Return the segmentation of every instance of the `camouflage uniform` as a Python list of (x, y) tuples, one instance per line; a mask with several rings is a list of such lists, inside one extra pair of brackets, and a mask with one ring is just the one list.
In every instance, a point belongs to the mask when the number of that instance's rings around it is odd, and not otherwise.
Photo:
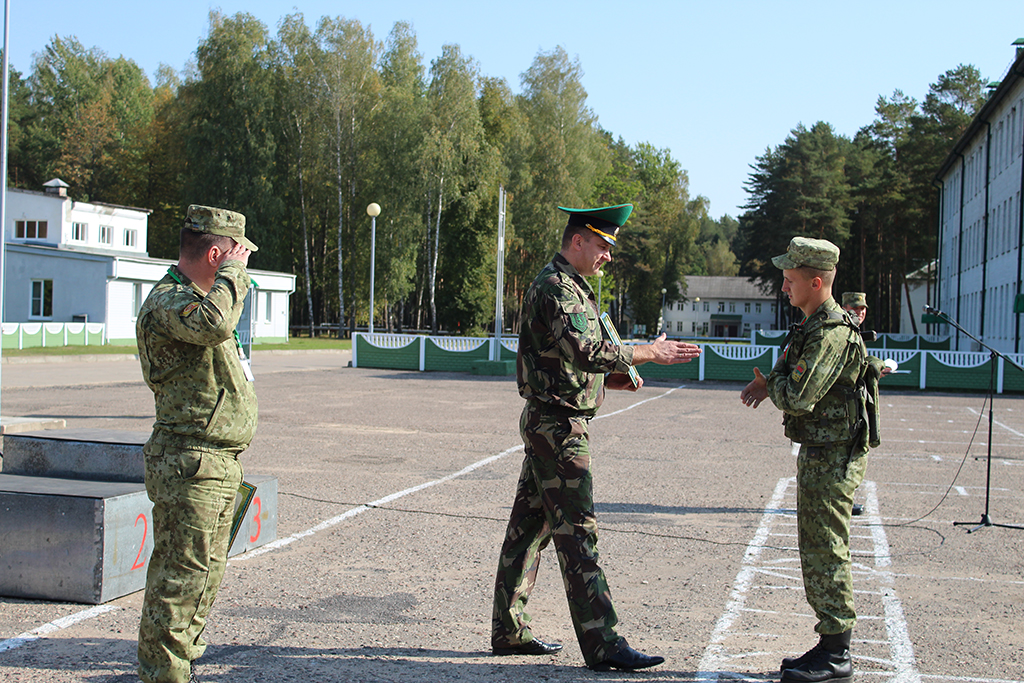
[(784, 412), (785, 435), (801, 445), (797, 465), (798, 492), (797, 507), (799, 546), (806, 598), (818, 617), (817, 632), (826, 635), (843, 633), (852, 629), (856, 621), (853, 596), (849, 536), (854, 493), (864, 477), (869, 437), (864, 411), (865, 391), (861, 380), (866, 368), (866, 351), (854, 321), (830, 298), (792, 332), (785, 351), (766, 380), (770, 400)]
[(513, 646), (533, 641), (525, 608), (535, 583), (541, 552), (553, 539), (563, 577), (571, 618), (587, 665), (598, 664), (623, 646), (615, 630), (617, 619), (605, 577), (598, 563), (596, 515), (594, 511), (589, 446), (588, 423), (604, 400), (604, 373), (629, 371), (634, 349), (603, 342), (595, 295), (585, 280), (560, 253), (538, 275), (524, 297), (517, 360), (517, 380), (521, 396), (527, 400), (519, 423), (526, 452), (496, 576), (492, 625), (492, 647)]
[(151, 438), (144, 447), (146, 487), (153, 507), (154, 548), (149, 565), (138, 643), (139, 675), (146, 683), (188, 681), (191, 662), (202, 655), (206, 646), (201, 634), (224, 573), (234, 501), (243, 474), (236, 457), (249, 445), (256, 428), (257, 404), (253, 386), (244, 374), (234, 333), (251, 280), (242, 261), (230, 260), (219, 266), (214, 286), (206, 294), (173, 265), (151, 292), (137, 316), (137, 340), (144, 379), (155, 395), (156, 420)]

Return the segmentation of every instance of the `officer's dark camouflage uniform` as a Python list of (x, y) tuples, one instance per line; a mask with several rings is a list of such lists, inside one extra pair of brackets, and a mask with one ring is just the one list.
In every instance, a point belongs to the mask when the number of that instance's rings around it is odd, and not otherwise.
[(218, 267), (215, 284), (207, 295), (173, 266), (154, 288), (141, 308), (137, 321), (137, 338), (144, 379), (155, 394), (156, 420), (152, 436), (144, 448), (147, 492), (153, 503), (154, 549), (150, 560), (138, 642), (139, 676), (148, 683), (188, 681), (191, 662), (202, 655), (206, 646), (201, 634), (224, 573), (234, 501), (243, 474), (236, 457), (249, 445), (257, 425), (257, 403), (252, 383), (245, 378), (234, 333), (251, 280), (242, 261), (230, 260)]
[(826, 635), (843, 633), (852, 629), (856, 621), (853, 596), (849, 535), (854, 492), (864, 477), (870, 430), (863, 416), (864, 393), (856, 387), (866, 368), (866, 351), (856, 325), (831, 297), (793, 331), (785, 351), (766, 380), (770, 400), (785, 413), (785, 435), (801, 445), (798, 457), (798, 538), (806, 597), (819, 620), (815, 631)]
[(631, 346), (615, 346), (603, 341), (594, 294), (585, 280), (560, 253), (537, 276), (524, 297), (517, 360), (517, 379), (520, 393), (526, 400), (520, 424), (526, 454), (497, 570), (492, 627), (492, 647), (507, 647), (533, 641), (525, 608), (534, 585), (541, 551), (553, 540), (561, 567), (571, 616), (586, 664), (597, 664), (622, 646), (614, 628), (617, 622), (605, 577), (598, 563), (596, 518), (594, 512), (587, 423), (604, 400), (604, 373), (628, 371), (634, 353)]

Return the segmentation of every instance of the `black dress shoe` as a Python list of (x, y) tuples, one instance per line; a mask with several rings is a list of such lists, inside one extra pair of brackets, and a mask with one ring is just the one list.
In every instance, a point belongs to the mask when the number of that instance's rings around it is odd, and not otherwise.
[(601, 662), (588, 667), (596, 671), (608, 671), (613, 668), (624, 670), (638, 670), (658, 665), (666, 661), (660, 656), (648, 656), (627, 645)]
[(556, 653), (563, 649), (563, 645), (558, 643), (547, 643), (535, 638), (528, 642), (517, 645), (501, 647), (492, 646), (492, 654), (501, 656), (508, 655), (548, 655)]

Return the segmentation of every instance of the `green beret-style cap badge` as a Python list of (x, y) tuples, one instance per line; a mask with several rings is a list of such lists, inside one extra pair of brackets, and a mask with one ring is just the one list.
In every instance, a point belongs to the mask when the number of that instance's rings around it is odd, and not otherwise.
[(578, 209), (562, 207), (557, 208), (569, 215), (568, 225), (586, 227), (596, 233), (611, 245), (615, 245), (619, 228), (627, 221), (633, 209), (633, 204), (622, 204), (613, 206), (584, 209)]
[(772, 263), (780, 269), (784, 270), (797, 268), (803, 266), (825, 271), (833, 270), (838, 263), (840, 251), (838, 247), (827, 240), (802, 237), (793, 237), (786, 253), (772, 258)]
[(852, 308), (862, 307), (867, 308), (866, 293), (860, 292), (845, 292), (842, 296), (842, 307), (847, 308), (854, 307)]
[(258, 251), (258, 247), (245, 237), (245, 215), (225, 209), (199, 205), (189, 205), (184, 225), (196, 232), (205, 233), (229, 237), (252, 252)]

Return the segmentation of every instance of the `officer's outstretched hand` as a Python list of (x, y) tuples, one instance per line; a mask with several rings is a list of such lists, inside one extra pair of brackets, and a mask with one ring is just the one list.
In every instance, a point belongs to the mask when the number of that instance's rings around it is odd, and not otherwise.
[(628, 374), (624, 373), (611, 373), (606, 376), (605, 381), (605, 388), (611, 390), (621, 390), (636, 391), (643, 386), (643, 379), (639, 377), (639, 384), (634, 385)]
[(759, 368), (754, 367), (755, 378), (741, 391), (741, 399), (745, 405), (756, 409), (768, 396), (767, 386), (765, 377), (761, 372)]
[(650, 344), (635, 346), (634, 351), (633, 364), (638, 365), (648, 362), (652, 362), (664, 365), (688, 362), (700, 356), (702, 350), (698, 345), (677, 341), (669, 340), (664, 332)]

